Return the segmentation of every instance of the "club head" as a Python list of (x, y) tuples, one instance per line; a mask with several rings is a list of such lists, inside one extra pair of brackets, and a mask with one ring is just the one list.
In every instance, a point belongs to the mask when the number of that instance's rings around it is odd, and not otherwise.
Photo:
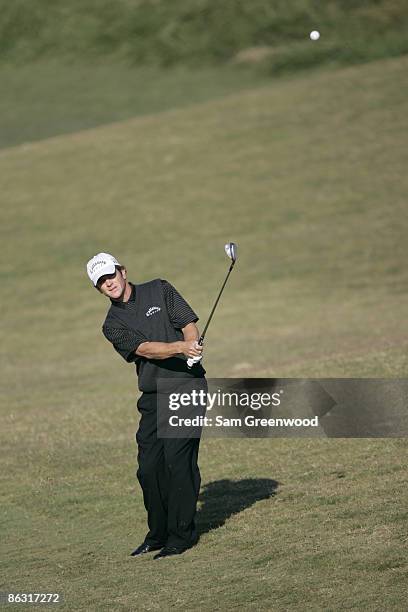
[(234, 264), (237, 258), (237, 247), (236, 243), (230, 242), (225, 245), (225, 251), (227, 255), (232, 261)]

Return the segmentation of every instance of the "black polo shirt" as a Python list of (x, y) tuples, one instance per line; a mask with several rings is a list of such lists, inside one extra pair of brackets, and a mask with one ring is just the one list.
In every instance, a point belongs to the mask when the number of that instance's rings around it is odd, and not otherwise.
[(187, 368), (185, 356), (181, 354), (174, 357), (162, 360), (148, 359), (134, 353), (142, 342), (173, 342), (184, 339), (181, 329), (191, 322), (198, 322), (198, 317), (186, 301), (168, 281), (159, 278), (149, 282), (138, 285), (131, 283), (132, 291), (128, 302), (118, 302), (111, 299), (111, 305), (102, 328), (103, 334), (110, 341), (117, 352), (129, 363), (134, 362), (139, 379), (139, 387), (141, 391), (150, 392), (156, 391), (157, 377), (201, 377), (206, 373), (201, 364), (197, 364), (190, 369)]

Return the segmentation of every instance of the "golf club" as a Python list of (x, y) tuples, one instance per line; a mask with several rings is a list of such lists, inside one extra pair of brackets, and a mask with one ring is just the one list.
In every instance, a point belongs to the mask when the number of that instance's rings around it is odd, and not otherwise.
[[(236, 243), (230, 242), (225, 245), (225, 251), (231, 262), (227, 275), (212, 309), (207, 322), (201, 335), (197, 343), (201, 346), (203, 344), (206, 333), (216, 308), (228, 279), (231, 272), (235, 264), (237, 257), (237, 247)], [(187, 365), (190, 369), (195, 362), (194, 358), (189, 358), (187, 361)]]

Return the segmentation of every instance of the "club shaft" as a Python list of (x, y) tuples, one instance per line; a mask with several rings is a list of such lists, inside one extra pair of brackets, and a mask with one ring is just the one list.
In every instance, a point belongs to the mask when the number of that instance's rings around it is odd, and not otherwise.
[(233, 262), (230, 266), (228, 273), (225, 279), (214, 305), (210, 314), (207, 322), (198, 342), (199, 345), (202, 345), (204, 340), (205, 335), (210, 323), (216, 308), (228, 279), (231, 272), (233, 268), (235, 262)]

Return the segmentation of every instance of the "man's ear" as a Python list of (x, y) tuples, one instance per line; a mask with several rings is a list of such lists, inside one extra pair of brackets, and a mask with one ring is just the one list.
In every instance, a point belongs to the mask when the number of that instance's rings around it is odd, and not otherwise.
[(128, 279), (127, 278), (127, 271), (125, 267), (123, 266), (121, 266), (120, 271), (124, 280)]

